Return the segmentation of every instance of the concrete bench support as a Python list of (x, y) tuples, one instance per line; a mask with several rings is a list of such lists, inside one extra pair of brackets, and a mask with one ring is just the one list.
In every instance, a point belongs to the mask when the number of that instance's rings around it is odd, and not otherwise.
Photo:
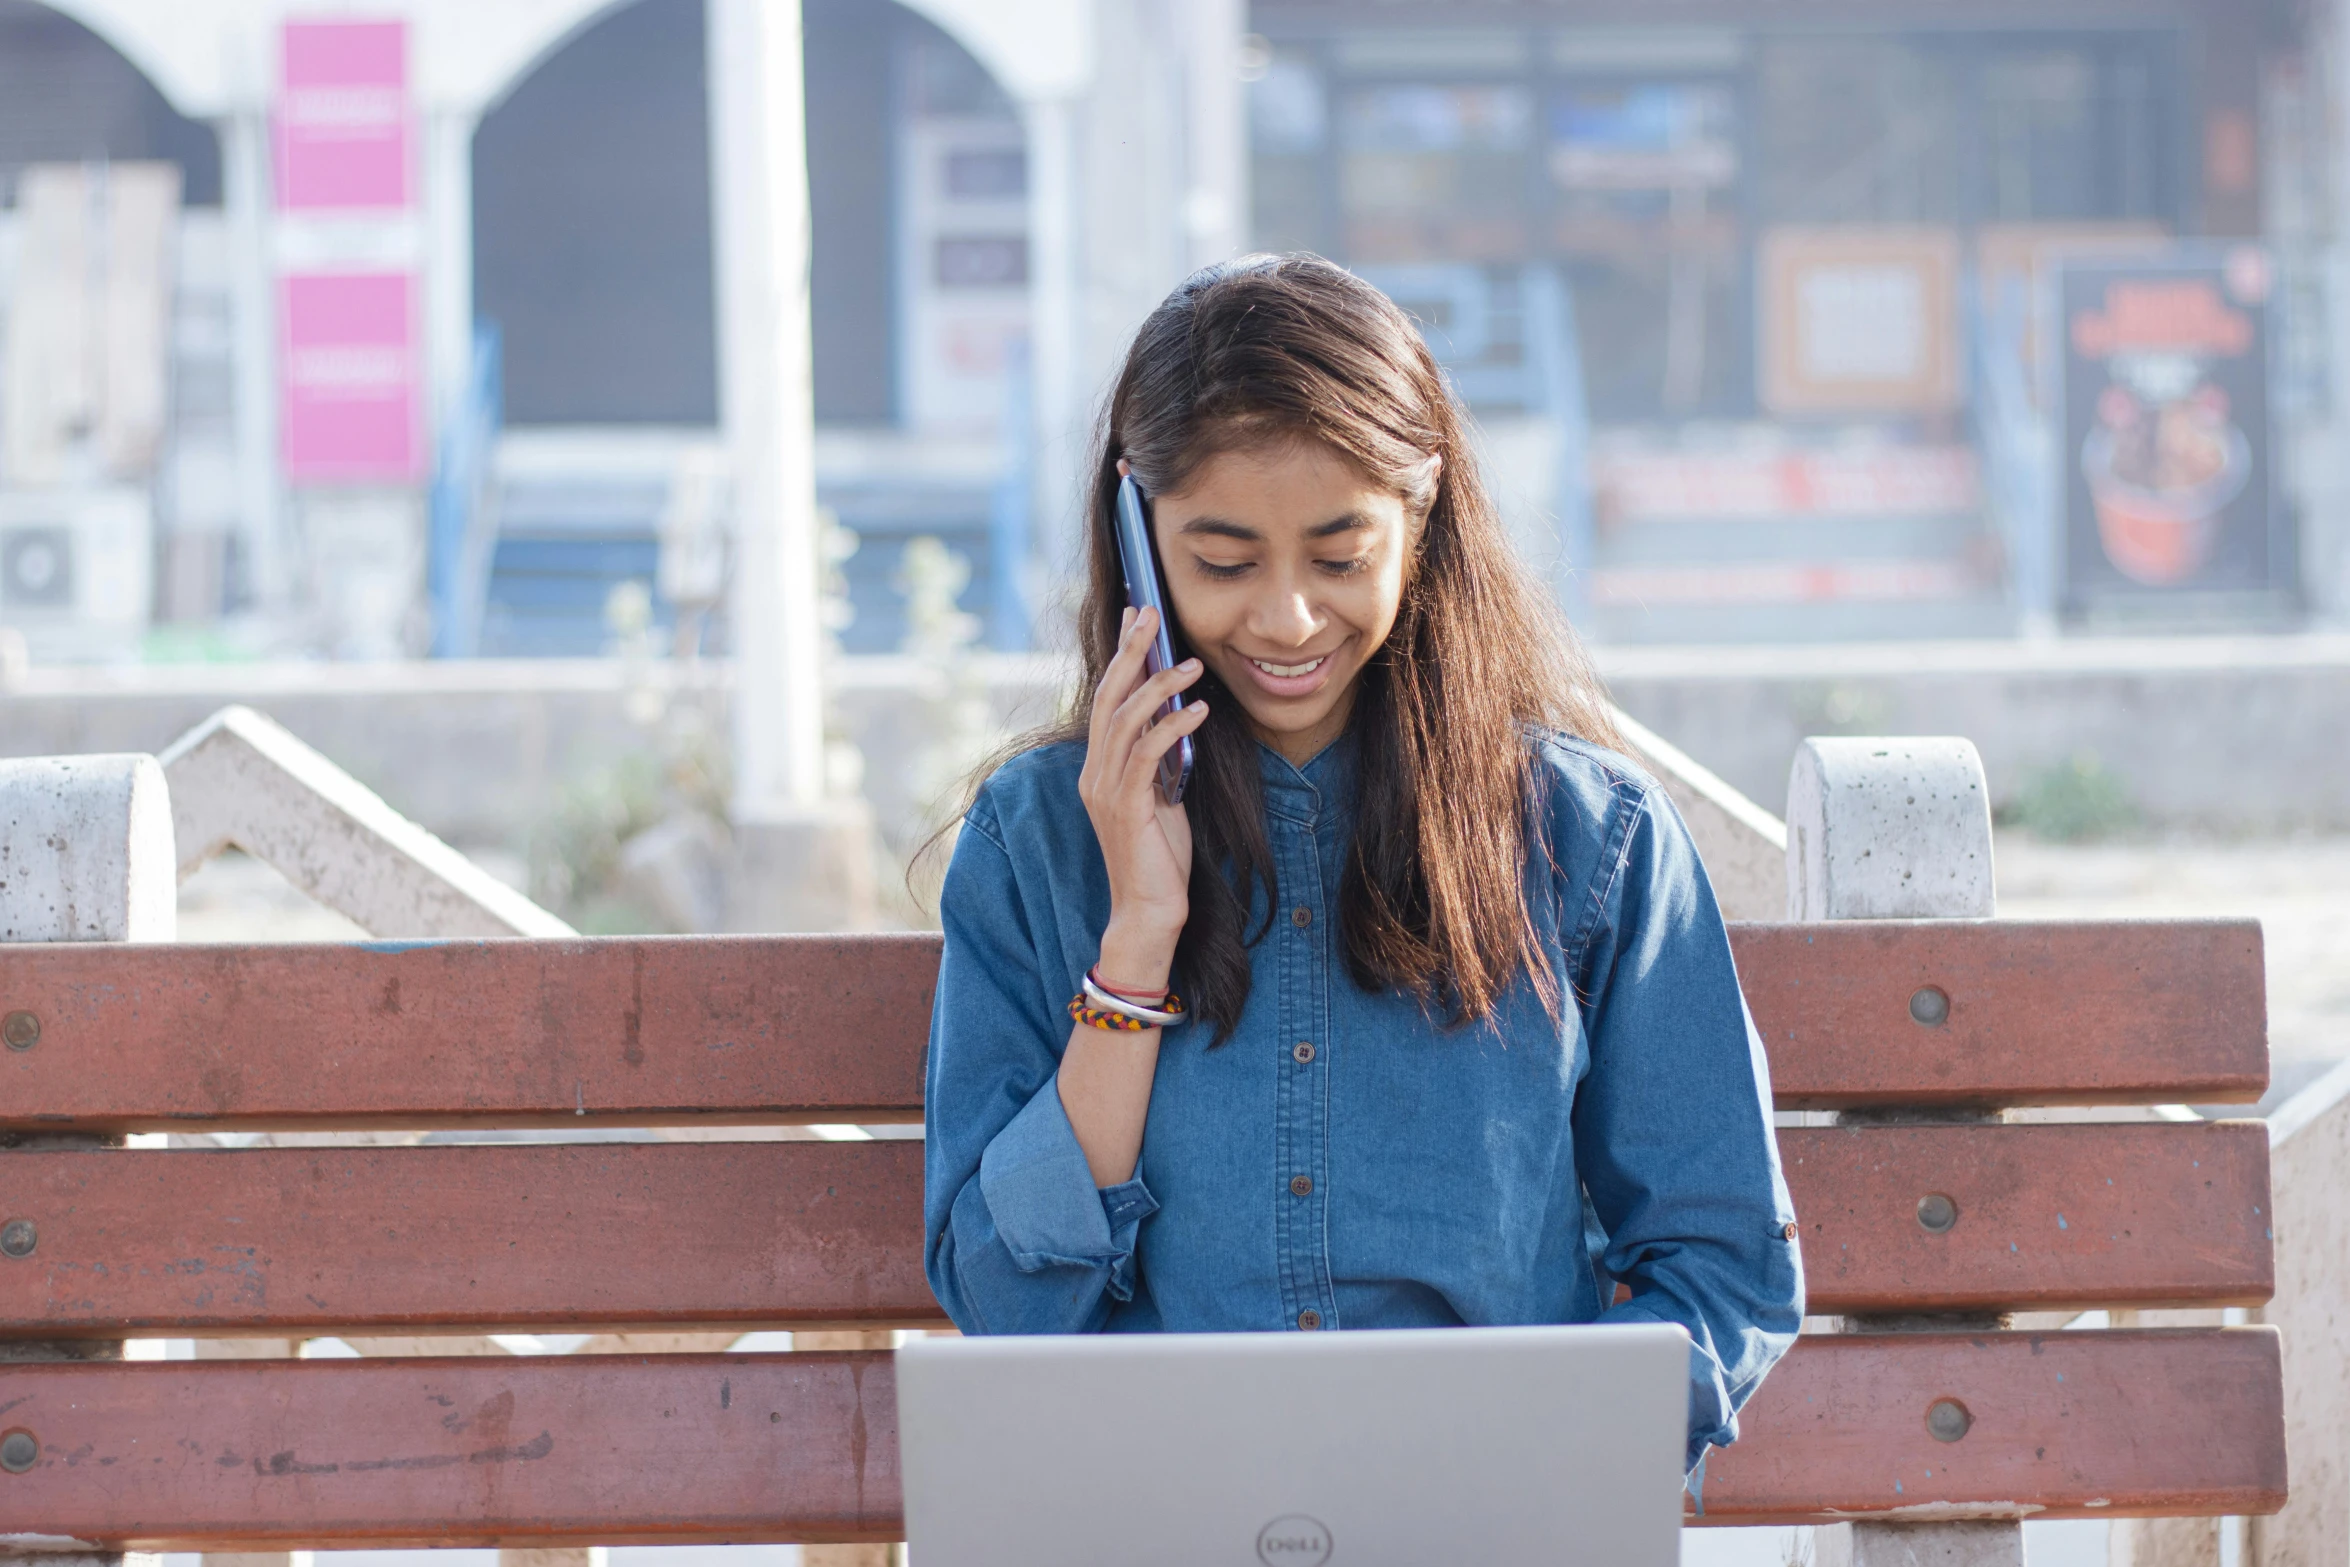
[(393, 808), (366, 786), (274, 721), (250, 708), (230, 705), (175, 741), (159, 759), (169, 782), (182, 878), (227, 848), (236, 847), (272, 864), (296, 886), (378, 937), (564, 937), (576, 934), (564, 921), (504, 884)]
[[(0, 761), (0, 942), (170, 942), (177, 932), (172, 815), (164, 775), (151, 755), (105, 755)], [(159, 1557), (75, 1548), (77, 1541), (12, 1537), (0, 1523), (0, 1567), (111, 1567), (160, 1561)], [(120, 1340), (75, 1339), (0, 1344), (0, 1362), (120, 1360), (125, 1350)], [(0, 1138), (0, 1191), (7, 1191), (6, 1161), (19, 1152), (108, 1146), (120, 1137), (80, 1133), (14, 1133)], [(37, 1011), (14, 1007), (0, 1017), (0, 1058), (40, 1051), (43, 1020)], [(38, 1227), (16, 1215), (0, 1212), (0, 1251), (13, 1258), (38, 1252)], [(0, 1464), (12, 1456), (0, 1445)]]
[[(1996, 911), (1988, 789), (1976, 746), (1962, 738), (1814, 738), (1805, 740), (1791, 767), (1786, 841), (1787, 917), (1796, 921), (1991, 917)], [(2024, 1567), (2021, 1522), (2000, 1520), (1854, 1524), (1819, 1531), (1819, 1567)], [(1899, 1331), (1906, 1327), (2001, 1327), (2004, 1319), (1987, 1314), (1934, 1320), (1845, 1318), (1846, 1332)], [(1880, 1123), (1896, 1112), (1870, 1111), (1846, 1114)]]

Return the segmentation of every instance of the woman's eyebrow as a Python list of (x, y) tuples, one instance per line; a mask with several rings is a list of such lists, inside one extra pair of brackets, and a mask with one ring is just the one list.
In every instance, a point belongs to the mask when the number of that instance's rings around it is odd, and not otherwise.
[(1229, 538), (1244, 542), (1261, 542), (1264, 536), (1255, 530), (1238, 523), (1214, 517), (1196, 517), (1185, 521), (1177, 531), (1181, 535), (1209, 535)]
[[(1177, 530), (1179, 535), (1206, 535), (1224, 537), (1243, 542), (1262, 542), (1265, 536), (1259, 531), (1239, 523), (1210, 516), (1188, 519)], [(1309, 528), (1305, 536), (1310, 539), (1320, 539), (1368, 528), (1372, 525), (1358, 513), (1350, 512)]]

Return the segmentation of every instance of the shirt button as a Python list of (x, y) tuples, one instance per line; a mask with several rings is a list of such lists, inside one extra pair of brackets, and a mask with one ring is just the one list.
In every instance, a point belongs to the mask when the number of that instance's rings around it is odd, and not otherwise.
[(1294, 1045), (1292, 1053), (1295, 1061), (1300, 1065), (1311, 1064), (1317, 1051), (1311, 1042), (1300, 1041)]
[(1309, 1308), (1300, 1312), (1297, 1319), (1298, 1328), (1307, 1331), (1319, 1330), (1322, 1321), (1321, 1314), (1316, 1310)]
[(1313, 1182), (1310, 1177), (1302, 1174), (1292, 1177), (1288, 1187), (1294, 1195), (1302, 1198), (1310, 1195), (1313, 1190)]
[(1783, 1238), (1791, 1241), (1796, 1239), (1798, 1235), (1798, 1226), (1791, 1222), (1785, 1225), (1783, 1229)]
[(1313, 916), (1310, 907), (1300, 905), (1293, 909), (1292, 916), (1293, 925), (1302, 929), (1311, 925)]

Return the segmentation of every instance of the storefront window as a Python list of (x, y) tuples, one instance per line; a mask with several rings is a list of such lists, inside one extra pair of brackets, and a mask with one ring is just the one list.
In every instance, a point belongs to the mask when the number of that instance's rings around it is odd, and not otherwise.
[(1724, 80), (1668, 81), (1617, 78), (1571, 82), (1554, 90), (1549, 105), (1546, 159), (1554, 190), (1551, 251), (1567, 262), (1577, 302), (1589, 402), (1602, 419), (1696, 414), (1734, 403), (1743, 380), (1745, 318), (1737, 195), (1742, 163), (1736, 93)]
[(1506, 315), (1503, 297), (1527, 268), (1551, 268), (1571, 287), (1588, 407), (1603, 424), (1755, 416), (1755, 253), (1774, 229), (1891, 226), (1945, 229), (1962, 249), (1988, 226), (2175, 225), (2179, 210), (2175, 37), (2159, 30), (2080, 34), (1486, 28), (1432, 32), (1364, 27), (1307, 30), (1273, 41), (1251, 95), (1257, 245), (1314, 249), (1366, 270), (1453, 269), (1435, 295), (1486, 298), (1481, 309)]
[(1347, 256), (1368, 263), (1440, 261), (1475, 262), (1523, 260), (1529, 252), (1528, 179), (1534, 122), (1534, 94), (1518, 84), (1431, 85), (1401, 83), (1351, 88), (1342, 99), (1340, 199)]

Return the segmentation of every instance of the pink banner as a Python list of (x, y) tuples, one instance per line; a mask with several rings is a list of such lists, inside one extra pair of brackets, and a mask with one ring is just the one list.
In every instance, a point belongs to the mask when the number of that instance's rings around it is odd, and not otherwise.
[(417, 278), (407, 273), (289, 275), (281, 282), (281, 445), (286, 477), (293, 482), (411, 482), (422, 475), (423, 446)]
[(403, 209), (414, 202), (413, 121), (407, 89), (406, 24), (399, 21), (359, 22), (286, 22), (281, 34), (281, 65), (275, 114), (277, 204), (282, 211)]

